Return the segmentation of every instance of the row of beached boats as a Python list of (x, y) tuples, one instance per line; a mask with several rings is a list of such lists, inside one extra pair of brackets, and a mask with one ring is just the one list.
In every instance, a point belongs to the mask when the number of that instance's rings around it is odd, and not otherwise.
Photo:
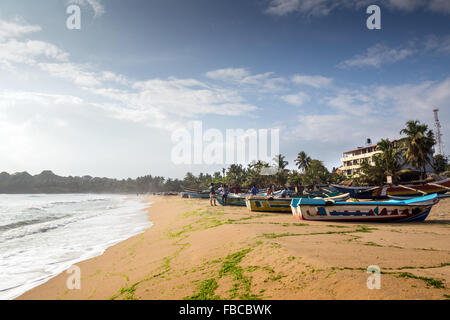
[[(441, 198), (450, 197), (450, 180), (448, 178), (437, 182), (418, 185), (386, 186), (382, 187), (348, 187), (340, 185), (333, 185), (331, 189), (326, 189), (319, 192), (302, 195), (291, 195), (285, 198), (276, 195), (268, 197), (264, 194), (253, 195), (243, 194), (229, 194), (225, 201), (218, 195), (217, 200), (221, 205), (230, 206), (245, 206), (250, 210), (254, 212), (292, 213), (294, 217), (305, 220), (326, 221), (376, 221), (401, 222), (424, 221), (430, 212), (433, 205), (437, 204)], [(207, 191), (201, 192), (190, 190), (181, 195), (190, 198), (210, 198)]]

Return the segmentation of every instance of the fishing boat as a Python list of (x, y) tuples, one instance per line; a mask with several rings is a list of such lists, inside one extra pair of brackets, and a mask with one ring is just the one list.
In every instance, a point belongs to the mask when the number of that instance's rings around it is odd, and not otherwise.
[(332, 185), (334, 188), (343, 193), (350, 193), (351, 198), (364, 199), (386, 199), (390, 196), (411, 197), (419, 197), (425, 195), (437, 193), (438, 194), (444, 194), (450, 190), (450, 178), (446, 178), (446, 179), (434, 182), (418, 184), (398, 185), (374, 187), (351, 187), (340, 185)]
[(197, 198), (201, 198), (205, 199), (210, 197), (209, 194), (210, 193), (197, 193), (189, 192), (188, 194), (188, 198), (193, 199)]
[(326, 221), (356, 221), (360, 222), (364, 221), (373, 222), (415, 222), (424, 221), (427, 217), (433, 205), (438, 204), (439, 200), (437, 193), (407, 200), (370, 201), (360, 202), (333, 201), (325, 199), (313, 199), (305, 198), (293, 199), (290, 206), (293, 215), (303, 220)]
[(288, 213), (292, 210), (290, 208), (291, 198), (277, 198), (261, 196), (250, 196), (245, 199), (247, 208), (252, 211), (257, 212), (271, 212)]
[[(240, 195), (232, 195), (230, 193), (226, 199), (225, 205), (228, 206), (246, 206), (245, 197)], [(224, 205), (221, 195), (218, 195), (216, 199), (219, 204), (223, 206)]]
[[(412, 199), (417, 197), (409, 196), (388, 196), (389, 199), (400, 200), (407, 200)], [(438, 194), (438, 197), (439, 199), (450, 198), (450, 193), (447, 193), (443, 194)]]
[[(292, 200), (300, 198), (278, 198), (259, 196), (250, 196), (246, 198), (246, 205), (249, 210), (256, 212), (267, 212), (290, 213), (291, 211), (291, 204)], [(346, 194), (340, 194), (336, 196), (332, 197), (322, 198), (332, 201), (338, 200), (343, 201), (350, 198), (348, 193)], [(308, 196), (304, 196), (305, 200), (310, 198)]]

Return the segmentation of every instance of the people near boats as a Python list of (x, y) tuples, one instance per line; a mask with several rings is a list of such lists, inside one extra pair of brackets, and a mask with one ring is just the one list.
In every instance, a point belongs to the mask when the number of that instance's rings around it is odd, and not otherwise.
[(259, 192), (258, 188), (254, 185), (253, 185), (250, 191), (253, 196), (256, 196)]
[(282, 192), (281, 190), (280, 198), (286, 198), (287, 196), (287, 189), (284, 185)]
[(273, 195), (273, 189), (272, 185), (269, 185), (269, 186), (266, 192), (266, 196), (268, 197), (272, 197)]
[(226, 205), (226, 201), (228, 196), (229, 191), (227, 186), (225, 183), (222, 187), (222, 202), (224, 206)]
[(216, 201), (216, 192), (213, 184), (212, 182), (209, 188), (210, 202), (210, 204), (212, 207), (214, 202), (214, 206), (217, 206)]
[(234, 194), (237, 194), (239, 191), (238, 187), (236, 186), (235, 185), (232, 189)]

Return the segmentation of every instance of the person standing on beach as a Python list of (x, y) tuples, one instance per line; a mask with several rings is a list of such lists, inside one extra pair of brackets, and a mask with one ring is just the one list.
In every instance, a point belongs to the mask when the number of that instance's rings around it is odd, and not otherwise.
[(253, 196), (256, 196), (259, 191), (257, 187), (254, 185), (253, 185), (250, 191)]
[(287, 190), (286, 186), (284, 186), (282, 191), (280, 195), (280, 198), (286, 198), (287, 196)]
[(223, 206), (225, 206), (229, 191), (227, 186), (225, 183), (222, 188), (222, 200)]
[(214, 202), (214, 206), (217, 206), (216, 201), (216, 192), (213, 184), (212, 182), (209, 189), (210, 201), (210, 205), (213, 206), (213, 202)]
[(268, 197), (274, 196), (273, 195), (272, 184), (271, 186), (270, 184), (267, 190), (266, 195)]

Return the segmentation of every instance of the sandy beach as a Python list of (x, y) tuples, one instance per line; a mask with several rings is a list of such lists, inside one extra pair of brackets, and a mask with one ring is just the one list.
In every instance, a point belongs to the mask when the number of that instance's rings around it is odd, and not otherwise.
[[(53, 278), (46, 283), (23, 294), (20, 299), (244, 299), (450, 299), (450, 199), (443, 200), (433, 208), (430, 215), (424, 223), (385, 224), (375, 223), (370, 224), (309, 222), (294, 219), (290, 214), (252, 213), (244, 207), (211, 207), (208, 200), (182, 199), (178, 197), (153, 197), (147, 198), (152, 204), (148, 210), (149, 218), (155, 225), (143, 233), (107, 249), (103, 255), (77, 264), (81, 269), (81, 290), (68, 290), (66, 284), (69, 274), (63, 273)], [(381, 272), (381, 289), (369, 290), (366, 284), (368, 276), (367, 267), (371, 265), (380, 266)]]

